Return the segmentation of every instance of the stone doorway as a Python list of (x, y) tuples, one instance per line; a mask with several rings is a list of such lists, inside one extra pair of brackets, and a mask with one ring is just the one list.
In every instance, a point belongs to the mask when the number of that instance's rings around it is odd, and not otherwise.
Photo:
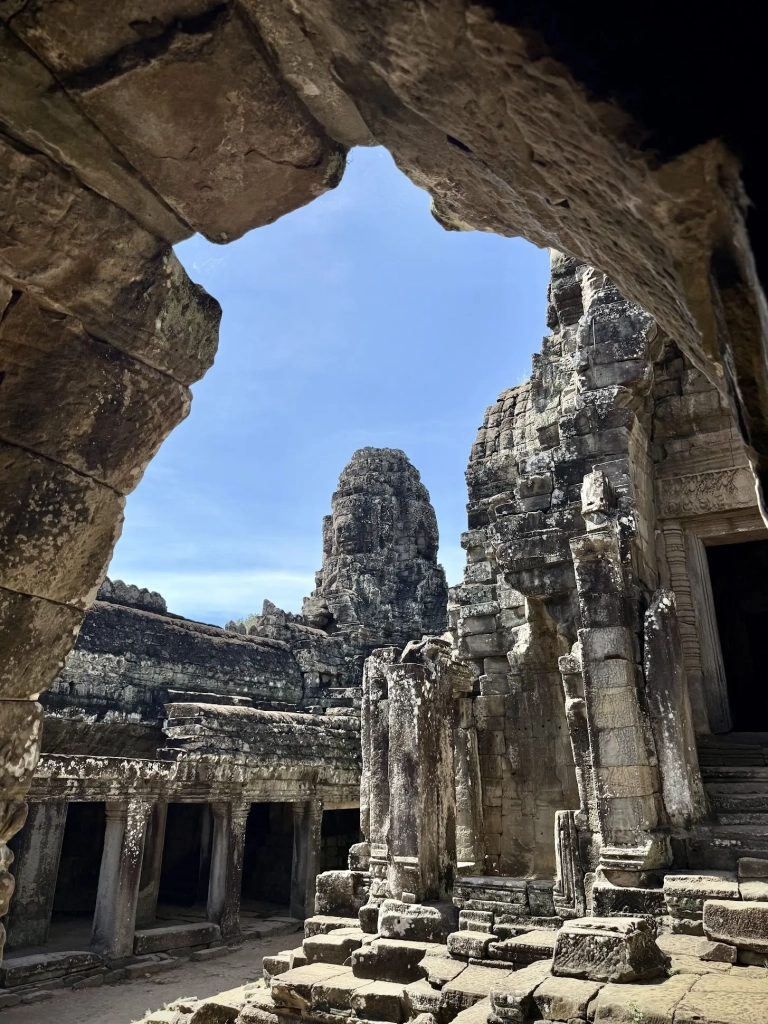
[(158, 920), (178, 917), (178, 908), (201, 907), (201, 915), (205, 917), (205, 904), (207, 900), (211, 853), (212, 817), (209, 806), (201, 803), (170, 803), (168, 807), (158, 893), (158, 906), (156, 916)]
[(722, 544), (707, 547), (707, 557), (733, 732), (768, 733), (768, 540), (762, 539), (739, 543)]
[(289, 908), (291, 894), (291, 868), (293, 852), (294, 828), (292, 805), (288, 803), (253, 803), (250, 809), (246, 825), (242, 886), (242, 909), (248, 913), (263, 913), (270, 910)]
[(320, 871), (347, 869), (349, 850), (352, 845), (361, 841), (360, 820), (360, 808), (327, 810), (322, 813)]
[(89, 948), (98, 890), (106, 824), (105, 804), (100, 802), (71, 802), (68, 806), (53, 900), (51, 919), (46, 944), (46, 948)]

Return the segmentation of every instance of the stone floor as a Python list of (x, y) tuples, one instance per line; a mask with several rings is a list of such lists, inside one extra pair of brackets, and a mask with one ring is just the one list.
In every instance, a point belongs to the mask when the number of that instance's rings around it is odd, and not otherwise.
[(185, 961), (168, 973), (79, 991), (55, 990), (46, 1000), (30, 1005), (21, 1005), (0, 1011), (0, 1023), (5, 1024), (128, 1024), (141, 1018), (152, 1007), (160, 1006), (181, 995), (206, 997), (249, 981), (258, 980), (262, 975), (262, 957), (276, 953), (286, 945), (286, 939), (285, 935), (247, 943), (218, 958), (203, 962)]

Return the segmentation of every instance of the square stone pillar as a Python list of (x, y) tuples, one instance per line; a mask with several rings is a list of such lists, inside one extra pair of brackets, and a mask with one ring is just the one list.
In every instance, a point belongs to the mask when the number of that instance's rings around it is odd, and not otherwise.
[(30, 803), (25, 827), (13, 842), (16, 847), (14, 865), (15, 889), (9, 911), (7, 926), (7, 943), (11, 947), (43, 945), (47, 942), (67, 813), (67, 802), (63, 800)]
[(207, 919), (220, 926), (222, 938), (227, 939), (237, 936), (240, 930), (240, 910), (245, 832), (250, 804), (222, 803), (212, 803), (213, 828), (210, 874), (207, 907)]
[(314, 915), (316, 878), (320, 868), (321, 836), (323, 805), (320, 799), (292, 804), (294, 831), (290, 909), (291, 916), (301, 920)]
[(137, 928), (148, 928), (155, 922), (166, 827), (168, 803), (164, 800), (159, 800), (153, 807), (147, 823), (144, 854), (140, 879), (136, 924)]
[(106, 827), (93, 926), (92, 947), (107, 958), (116, 959), (132, 955), (136, 922), (137, 905), (147, 823), (152, 805), (146, 800), (133, 799), (125, 802), (107, 802), (106, 807)]

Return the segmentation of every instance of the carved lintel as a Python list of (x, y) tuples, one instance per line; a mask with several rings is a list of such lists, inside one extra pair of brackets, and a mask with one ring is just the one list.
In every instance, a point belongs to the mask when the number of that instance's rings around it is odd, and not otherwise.
[(658, 509), (661, 518), (674, 518), (696, 516), (712, 512), (756, 506), (755, 480), (749, 467), (737, 467), (658, 480)]

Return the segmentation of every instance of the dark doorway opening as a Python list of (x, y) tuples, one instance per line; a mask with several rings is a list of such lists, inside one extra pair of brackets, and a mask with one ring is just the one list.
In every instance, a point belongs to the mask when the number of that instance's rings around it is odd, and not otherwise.
[(323, 813), (321, 833), (321, 871), (344, 869), (348, 868), (348, 857), (350, 846), (361, 841), (360, 822), (360, 812), (358, 808), (348, 809), (328, 810)]
[(768, 732), (768, 539), (707, 547), (707, 554), (718, 629), (724, 665), (733, 730), (741, 732)]
[[(174, 907), (192, 907), (207, 900), (210, 860), (211, 830), (212, 826), (210, 809), (207, 805), (191, 803), (187, 804), (171, 803), (168, 808), (158, 893), (158, 905)], [(166, 917), (158, 910), (158, 917)]]
[(291, 805), (287, 803), (255, 803), (251, 805), (246, 827), (243, 872), (242, 894), (243, 906), (256, 911), (267, 911), (275, 907), (284, 908), (290, 905), (292, 860), (293, 852), (293, 817)]
[(100, 802), (71, 802), (68, 806), (52, 908), (51, 920), (46, 949), (86, 948), (90, 941), (90, 935), (97, 896), (106, 825), (105, 804)]

